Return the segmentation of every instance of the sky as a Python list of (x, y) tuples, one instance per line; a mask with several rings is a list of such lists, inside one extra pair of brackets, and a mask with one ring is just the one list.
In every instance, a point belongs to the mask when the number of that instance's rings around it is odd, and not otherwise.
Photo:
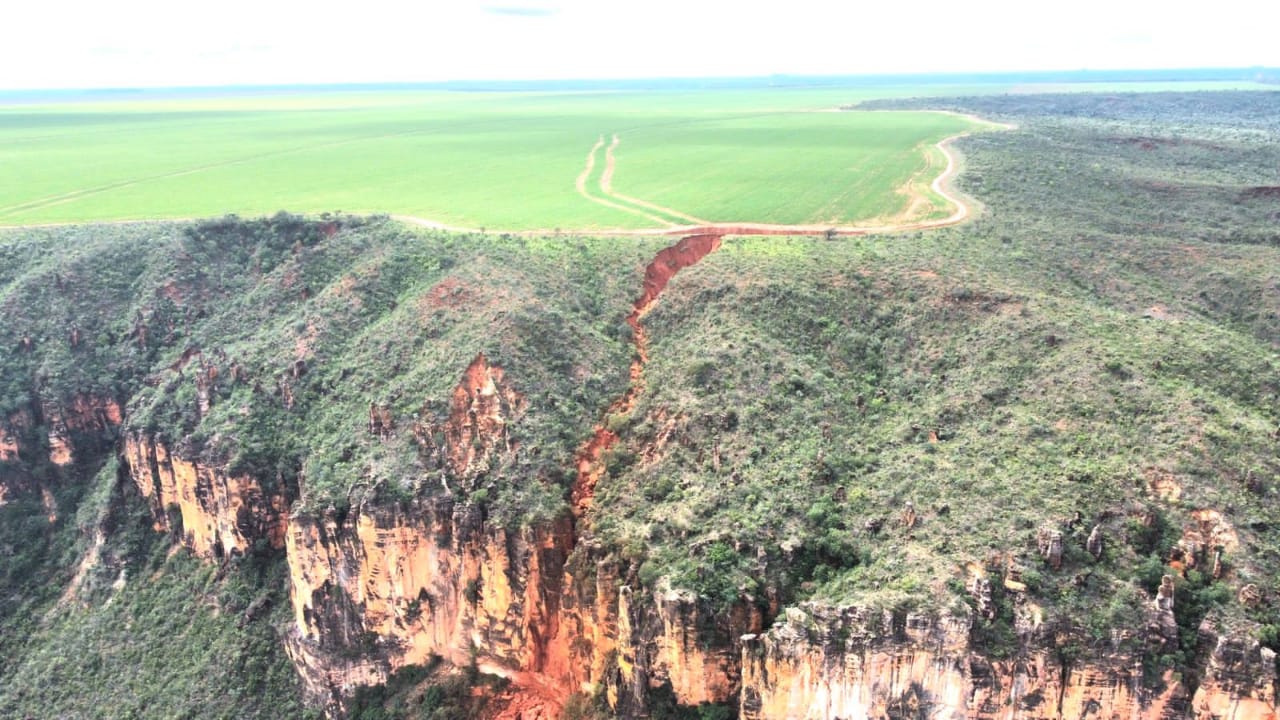
[(1015, 1), (699, 0), (373, 0), (332, 4), (325, 0), (221, 0), (195, 3), (172, 0), (18, 0), (7, 4), (0, 30), (0, 90), (48, 88), (146, 87), (263, 84), (728, 76), (881, 74), (890, 73), (1280, 66), (1280, 2), (1269, 0), (1129, 0)]

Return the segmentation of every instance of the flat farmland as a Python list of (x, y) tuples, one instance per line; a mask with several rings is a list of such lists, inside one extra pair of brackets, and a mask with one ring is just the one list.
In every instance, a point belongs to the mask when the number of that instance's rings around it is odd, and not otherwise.
[(785, 224), (828, 224), (889, 223), (898, 219), (925, 220), (944, 217), (952, 210), (939, 198), (923, 197), (909, 217), (903, 217), (911, 208), (913, 180), (933, 169), (924, 186), (946, 166), (928, 155), (934, 143), (971, 128), (970, 120), (940, 113), (856, 112), (788, 113), (701, 121), (672, 126), (649, 127), (618, 135), (614, 190), (712, 222), (752, 221)]
[(701, 92), (526, 93), (477, 92), (291, 93), (0, 106), (0, 225), (17, 225), (299, 212), (380, 212), (418, 217), (454, 226), (506, 230), (584, 230), (653, 228), (704, 220), (718, 222), (870, 224), (892, 220), (946, 217), (950, 207), (926, 188), (946, 164), (934, 143), (978, 126), (968, 119), (942, 113), (830, 111), (868, 96), (855, 90), (728, 90)]

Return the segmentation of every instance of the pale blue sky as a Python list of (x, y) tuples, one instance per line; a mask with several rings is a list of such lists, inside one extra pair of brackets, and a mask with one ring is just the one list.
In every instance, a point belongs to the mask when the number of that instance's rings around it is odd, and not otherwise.
[(1071, 2), (915, 0), (909, 2), (792, 0), (764, 3), (716, 0), (366, 0), (332, 5), (321, 0), (222, 0), (197, 3), (174, 0), (24, 0), (7, 3), (0, 31), (0, 89), (194, 85), (735, 75), (880, 73), (1145, 68), (1280, 66), (1280, 3), (1273, 0), (1220, 0), (1185, 3), (1180, 0), (1075, 0)]

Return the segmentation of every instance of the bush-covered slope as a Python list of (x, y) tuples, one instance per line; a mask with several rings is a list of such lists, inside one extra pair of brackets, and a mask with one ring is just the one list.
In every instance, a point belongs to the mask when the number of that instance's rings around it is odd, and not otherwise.
[[(167, 558), (172, 541), (155, 533), (147, 507), (114, 458), (125, 435), (152, 435), (189, 459), (248, 476), (308, 509), (347, 505), (363, 491), (388, 499), (439, 491), (438, 472), (427, 468), (409, 426), (440, 420), (463, 369), (480, 352), (507, 371), (533, 408), (511, 434), (521, 449), (518, 467), (495, 468), (478, 482), (491, 493), (491, 514), (514, 526), (562, 513), (573, 454), (607, 401), (625, 386), (630, 333), (623, 321), (651, 242), (464, 237), (417, 232), (387, 221), (340, 218), (309, 220), (282, 215), (267, 220), (64, 228), (0, 233), (4, 285), (0, 289), (0, 417), (6, 451), (0, 458), (3, 595), (4, 659), (0, 715), (57, 711), (69, 717), (249, 717), (301, 711), (301, 694), (276, 637), (287, 616), (288, 586), (280, 555), (261, 543), (249, 556), (209, 568), (181, 553)], [(58, 458), (60, 417), (85, 404), (101, 408), (119, 403), (124, 425), (66, 422), (70, 457)], [(371, 408), (398, 422), (400, 431), (384, 441), (369, 437)], [(510, 476), (541, 481), (504, 482)]]
[[(578, 452), (599, 422), (616, 435), (578, 534), (637, 591), (665, 587), (696, 591), (706, 608), (754, 605), (768, 618), (800, 600), (975, 614), (974, 639), (993, 656), (1017, 652), (1011, 594), (1019, 593), (1072, 658), (1120, 638), (1154, 670), (1165, 666), (1194, 677), (1206, 660), (1196, 634), (1204, 617), (1277, 646), (1280, 575), (1280, 248), (1277, 244), (1280, 94), (955, 99), (952, 108), (1017, 123), (1017, 130), (966, 137), (960, 189), (986, 206), (977, 221), (940, 231), (842, 239), (733, 238), (674, 278), (643, 321), (648, 350), (634, 412), (607, 412), (627, 388), (633, 329), (626, 323), (648, 262), (672, 239), (471, 236), (416, 232), (388, 220), (336, 217), (15, 231), (0, 235), (0, 419), (5, 423), (0, 568), (2, 715), (49, 707), (79, 717), (99, 698), (142, 716), (252, 716), (299, 701), (274, 637), (287, 620), (280, 553), (265, 545), (209, 568), (167, 548), (113, 458), (119, 435), (153, 435), (184, 457), (257, 479), (303, 514), (340, 518), (348, 509), (452, 492), (494, 526), (528, 527), (567, 517)], [(506, 429), (507, 450), (487, 455), (462, 486), (422, 439), (448, 418), (452, 391), (481, 352), (522, 398)], [(112, 399), (124, 408), (120, 430), (68, 423), (73, 462), (57, 462), (56, 412), (81, 398)], [(1152, 599), (1166, 574), (1176, 585), (1177, 642), (1145, 643)], [(400, 675), (389, 693), (365, 692), (356, 705), (374, 714), (421, 695), (424, 673)], [(208, 668), (229, 664), (226, 686), (196, 682)], [(990, 597), (974, 591), (974, 578), (990, 575)], [(137, 676), (119, 683), (121, 661)]]
[[(1210, 611), (1224, 621), (1259, 621), (1273, 644), (1280, 533), (1277, 439), (1280, 426), (1280, 247), (1275, 242), (1280, 196), (1271, 190), (1280, 136), (1257, 106), (1280, 109), (1280, 97), (1274, 95), (1170, 96), (955, 101), (954, 108), (1015, 121), (1020, 129), (965, 138), (961, 189), (987, 205), (985, 217), (957, 229), (837, 242), (734, 239), (686, 275), (651, 316), (651, 386), (599, 492), (601, 531), (646, 558), (642, 576), (697, 589), (716, 601), (815, 598), (891, 606), (974, 602), (965, 589), (975, 566), (1026, 585), (1048, 620), (1102, 642), (1116, 629), (1138, 630), (1163, 573), (1173, 573), (1185, 595), (1184, 650), (1193, 646), (1200, 617)], [(1046, 563), (1043, 543), (1056, 532), (1061, 537), (1061, 566)], [(1264, 603), (1237, 601), (1241, 589), (1263, 589)], [(1085, 551), (1095, 527), (1103, 545), (1098, 558)], [(1012, 639), (996, 620), (992, 642)]]

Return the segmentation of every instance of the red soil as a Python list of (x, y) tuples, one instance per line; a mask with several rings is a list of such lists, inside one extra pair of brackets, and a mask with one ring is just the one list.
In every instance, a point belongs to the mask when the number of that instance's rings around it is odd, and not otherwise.
[(648, 359), (648, 346), (647, 335), (641, 320), (657, 301), (671, 279), (681, 270), (695, 264), (721, 246), (721, 234), (706, 233), (686, 236), (674, 245), (660, 251), (647, 267), (641, 293), (626, 320), (633, 331), (633, 339), (636, 355), (630, 366), (630, 383), (626, 392), (611, 404), (606, 412), (604, 423), (596, 426), (591, 437), (577, 453), (577, 476), (571, 494), (571, 503), (575, 518), (582, 518), (591, 507), (595, 486), (604, 471), (602, 457), (618, 441), (618, 436), (607, 427), (608, 417), (632, 413), (643, 389), (643, 371)]

